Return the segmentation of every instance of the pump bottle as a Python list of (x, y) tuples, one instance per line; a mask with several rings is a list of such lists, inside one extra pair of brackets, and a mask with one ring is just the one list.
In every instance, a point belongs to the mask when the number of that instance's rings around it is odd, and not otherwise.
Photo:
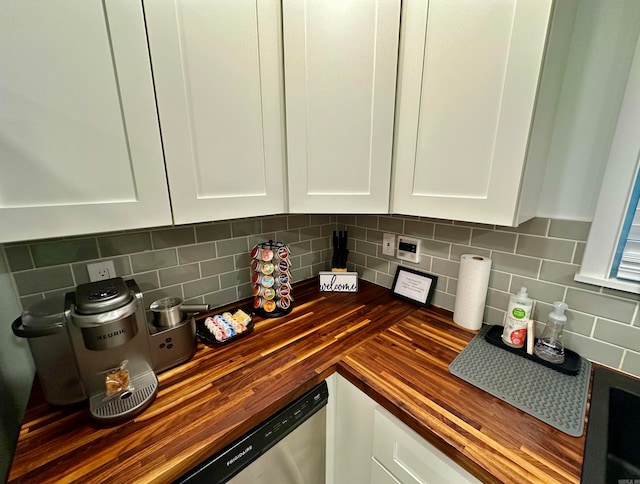
[(526, 340), (526, 336), (528, 324), (530, 318), (533, 302), (528, 296), (526, 287), (522, 287), (517, 294), (511, 296), (508, 307), (508, 311), (505, 317), (502, 339), (505, 344), (515, 348), (519, 348), (523, 347)]
[(567, 319), (564, 311), (569, 307), (563, 302), (557, 301), (553, 303), (554, 309), (549, 315), (547, 324), (541, 337), (537, 341), (534, 348), (534, 353), (539, 357), (552, 363), (560, 364), (564, 363), (565, 359), (564, 347), (562, 339), (562, 332)]

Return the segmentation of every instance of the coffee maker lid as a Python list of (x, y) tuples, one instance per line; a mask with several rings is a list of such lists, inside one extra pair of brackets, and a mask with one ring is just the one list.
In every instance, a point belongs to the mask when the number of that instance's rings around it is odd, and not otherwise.
[(119, 308), (131, 301), (133, 294), (122, 278), (118, 277), (109, 279), (78, 285), (76, 289), (76, 298), (75, 303), (77, 312), (83, 314), (96, 314), (101, 313)]

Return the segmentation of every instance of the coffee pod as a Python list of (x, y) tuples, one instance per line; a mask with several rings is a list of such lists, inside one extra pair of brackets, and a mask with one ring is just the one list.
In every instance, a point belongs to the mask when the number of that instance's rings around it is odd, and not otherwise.
[(278, 248), (277, 253), (277, 255), (278, 259), (283, 260), (288, 258), (289, 256), (289, 250), (287, 246)]
[(263, 288), (262, 295), (263, 298), (267, 300), (271, 300), (275, 298), (276, 292), (273, 288)]
[(264, 275), (261, 279), (261, 285), (268, 288), (272, 287), (274, 285), (275, 281), (274, 277), (270, 275)]
[(250, 253), (250, 257), (253, 259), (260, 259), (261, 251), (259, 245), (257, 245), (253, 247)]
[(276, 302), (276, 306), (281, 309), (285, 310), (289, 308), (290, 306), (290, 301), (289, 297), (282, 297)]
[(262, 249), (262, 250), (260, 254), (260, 259), (265, 262), (268, 262), (272, 260), (274, 255), (272, 250), (268, 248)]
[(272, 300), (266, 300), (263, 305), (263, 309), (267, 312), (272, 312), (274, 311), (276, 307), (276, 303)]
[(265, 300), (260, 297), (255, 297), (254, 300), (254, 309), (259, 309), (263, 307)]
[(269, 275), (273, 273), (275, 268), (274, 264), (270, 262), (263, 262), (261, 268), (261, 272), (266, 275)]
[(278, 276), (278, 283), (282, 285), (283, 284), (287, 284), (289, 281), (289, 275), (288, 271), (286, 272), (281, 272)]

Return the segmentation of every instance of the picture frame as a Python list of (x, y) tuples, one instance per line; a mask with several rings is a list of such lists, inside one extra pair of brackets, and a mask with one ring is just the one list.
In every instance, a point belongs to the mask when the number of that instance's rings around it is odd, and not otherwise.
[(396, 271), (391, 289), (394, 296), (408, 301), (423, 307), (428, 307), (431, 303), (438, 277), (428, 273), (404, 266), (398, 266)]

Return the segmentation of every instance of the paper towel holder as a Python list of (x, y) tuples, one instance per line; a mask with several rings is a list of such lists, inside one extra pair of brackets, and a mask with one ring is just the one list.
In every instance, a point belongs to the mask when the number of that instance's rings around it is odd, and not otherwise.
[(434, 294), (438, 276), (437, 276), (404, 266), (398, 266), (394, 278), (391, 289), (392, 294), (397, 297), (419, 305), (424, 307), (428, 307)]

